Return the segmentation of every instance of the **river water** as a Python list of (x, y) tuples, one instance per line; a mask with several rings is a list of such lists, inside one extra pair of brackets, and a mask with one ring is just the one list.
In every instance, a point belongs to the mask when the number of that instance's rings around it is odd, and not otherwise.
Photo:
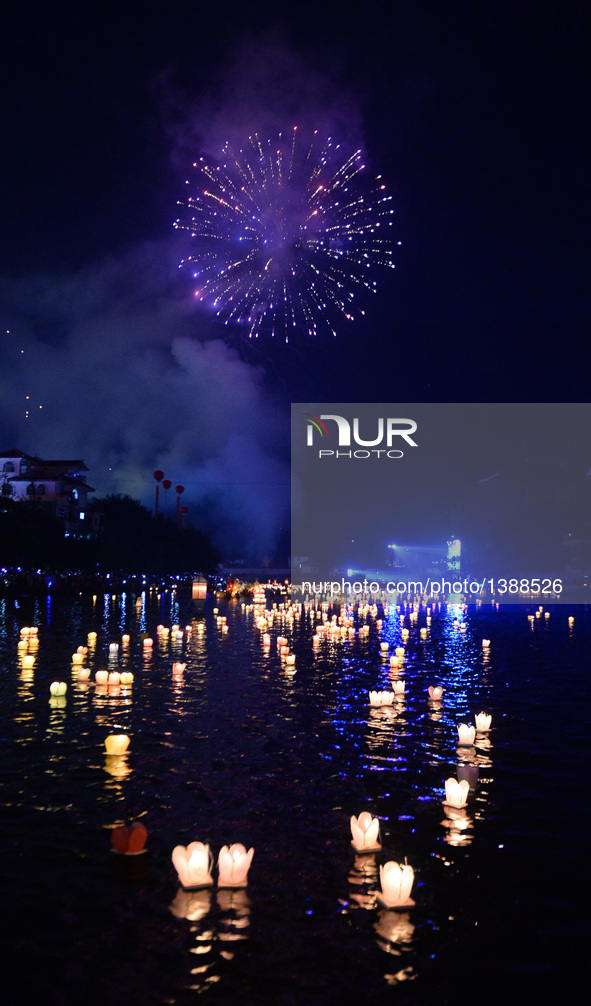
[[(426, 609), (353, 614), (355, 633), (313, 642), (314, 625), (343, 613), (335, 607), (289, 618), (279, 608), (268, 625), (269, 648), (255, 622), (264, 608), (209, 601), (201, 628), (173, 591), (0, 601), (1, 836), (3, 1004), (126, 1004), (255, 1003), (336, 1003), (354, 997), (365, 1003), (454, 1003), (468, 995), (481, 1003), (535, 1002), (551, 993), (569, 998), (585, 968), (587, 906), (583, 889), (589, 830), (589, 656), (591, 613), (583, 606), (555, 606), (528, 621), (535, 607), (434, 608), (428, 624)], [(208, 842), (216, 859), (222, 845), (238, 842), (255, 849), (247, 889), (184, 892), (170, 860), (173, 847), (196, 840)], [(390, 911), (377, 904), (378, 866), (390, 859), (414, 868), (413, 907)], [(365, 810), (380, 819), (382, 852), (361, 857), (351, 848), (350, 817)], [(145, 855), (123, 858), (111, 853), (110, 830), (137, 819), (149, 830)], [(443, 805), (445, 779), (456, 774), (458, 763), (479, 770), (465, 810), (453, 811)], [(492, 729), (468, 747), (458, 747), (457, 725), (483, 710), (492, 715)], [(394, 681), (405, 681), (404, 698), (387, 710), (369, 708), (369, 690), (391, 688)], [(94, 674), (99, 669), (132, 671), (135, 680), (129, 688), (95, 685)], [(130, 736), (129, 752), (116, 758), (105, 755), (104, 739), (113, 732)], [(395, 677), (379, 643), (405, 647), (404, 663)], [(289, 673), (276, 648), (282, 634), (296, 657), (295, 674)], [(81, 682), (71, 656), (82, 644), (91, 679)], [(20, 628), (38, 626), (37, 649), (18, 647)], [(66, 699), (50, 699), (50, 683), (67, 681)], [(429, 702), (428, 685), (444, 686), (442, 703)], [(183, 638), (157, 631), (179, 623)]]

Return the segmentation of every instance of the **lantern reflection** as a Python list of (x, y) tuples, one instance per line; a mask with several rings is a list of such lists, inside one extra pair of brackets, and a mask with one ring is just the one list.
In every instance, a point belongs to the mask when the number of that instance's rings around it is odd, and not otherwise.
[(384, 910), (380, 910), (374, 926), (378, 944), (386, 952), (400, 955), (401, 951), (397, 947), (397, 945), (407, 946), (412, 941), (415, 929), (408, 913), (404, 912), (395, 912)]

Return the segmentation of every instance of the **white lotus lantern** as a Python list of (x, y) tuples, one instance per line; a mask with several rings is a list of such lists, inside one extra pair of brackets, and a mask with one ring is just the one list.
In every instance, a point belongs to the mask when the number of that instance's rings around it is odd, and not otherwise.
[(117, 655), (119, 647), (119, 643), (111, 642), (109, 645), (109, 653), (112, 655)]
[(213, 882), (211, 871), (213, 864), (213, 858), (210, 851), (209, 845), (197, 841), (191, 843), (186, 847), (180, 845), (174, 848), (172, 855), (172, 861), (184, 889), (212, 886)]
[(482, 639), (482, 646), (484, 649), (488, 649), (490, 646), (490, 640), (488, 639)]
[(378, 707), (392, 705), (394, 697), (394, 692), (386, 691), (376, 691), (369, 691), (369, 698), (370, 706), (375, 708)]
[(387, 656), (389, 648), (389, 643), (387, 642), (381, 642), (380, 645), (381, 654), (385, 657)]
[(218, 887), (247, 887), (247, 876), (254, 853), (254, 847), (247, 852), (244, 846), (238, 842), (229, 847), (225, 845), (220, 851), (218, 859), (218, 868), (219, 872)]
[(398, 668), (399, 664), (399, 660), (398, 656), (392, 655), (390, 658), (390, 667), (396, 669)]
[(130, 739), (127, 735), (122, 734), (118, 735), (110, 735), (105, 738), (105, 746), (107, 755), (120, 755), (125, 753), (129, 747)]
[(456, 808), (464, 807), (466, 803), (470, 788), (468, 780), (457, 781), (452, 776), (445, 781), (445, 794), (446, 792), (445, 802), (450, 806)]
[(430, 700), (437, 701), (441, 700), (443, 692), (443, 686), (429, 686), (428, 691)]
[(378, 851), (382, 848), (379, 842), (379, 819), (373, 817), (368, 811), (363, 811), (358, 818), (353, 815), (350, 820), (350, 824), (352, 836), (352, 844), (357, 852), (373, 852)]
[(377, 895), (378, 900), (384, 907), (391, 908), (406, 907), (415, 903), (410, 897), (414, 879), (414, 870), (406, 864), (402, 865), (392, 861), (390, 861), (379, 868), (382, 893)]
[(492, 718), (491, 714), (487, 714), (483, 712), (479, 712), (481, 713), (475, 715), (475, 719), (476, 729), (479, 732), (485, 732), (489, 731), (491, 726)]
[(393, 686), (394, 694), (398, 697), (404, 696), (405, 690), (405, 684), (404, 680), (397, 680), (393, 682)]
[(95, 678), (96, 683), (101, 685), (108, 683), (109, 672), (105, 670), (96, 671)]
[(108, 685), (119, 685), (121, 682), (121, 676), (119, 672), (110, 672), (108, 676)]
[(56, 681), (51, 683), (50, 688), (50, 694), (55, 697), (60, 697), (65, 695), (67, 690), (67, 682), (58, 682)]
[(285, 662), (287, 666), (293, 667), (295, 664), (296, 659), (294, 654), (288, 654), (285, 658)]
[(476, 730), (474, 726), (469, 726), (463, 723), (457, 727), (458, 732), (459, 742), (460, 745), (473, 745), (475, 737)]

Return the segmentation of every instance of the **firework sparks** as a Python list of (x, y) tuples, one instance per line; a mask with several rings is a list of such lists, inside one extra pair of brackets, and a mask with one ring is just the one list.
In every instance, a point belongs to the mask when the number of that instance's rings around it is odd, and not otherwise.
[(360, 150), (348, 155), (330, 138), (321, 143), (316, 132), (310, 144), (301, 145), (296, 126), (291, 135), (263, 141), (255, 134), (237, 154), (224, 147), (222, 164), (213, 164), (202, 156), (194, 165), (197, 181), (185, 183), (196, 193), (178, 204), (186, 209), (174, 227), (190, 231), (197, 250), (182, 261), (181, 266), (191, 266), (196, 284), (195, 297), (214, 309), (220, 320), (245, 326), (251, 338), (265, 333), (286, 338), (298, 330), (314, 335), (326, 328), (334, 334), (338, 317), (349, 320), (363, 314), (364, 290), (376, 291), (373, 269), (377, 266), (394, 267), (391, 233), (393, 209), (381, 178), (369, 180)]

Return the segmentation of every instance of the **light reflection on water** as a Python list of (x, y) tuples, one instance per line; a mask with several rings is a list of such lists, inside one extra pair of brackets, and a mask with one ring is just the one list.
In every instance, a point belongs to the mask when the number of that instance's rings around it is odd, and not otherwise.
[[(181, 609), (175, 593), (146, 592), (30, 604), (28, 611), (0, 602), (1, 709), (5, 778), (0, 795), (9, 822), (2, 835), (11, 866), (7, 878), (19, 948), (33, 941), (52, 975), (55, 936), (69, 943), (68, 987), (74, 1002), (82, 979), (75, 962), (78, 945), (86, 948), (85, 966), (96, 982), (96, 1001), (106, 994), (114, 1004), (121, 975), (144, 1002), (186, 1003), (197, 990), (229, 1000), (243, 981), (248, 1001), (290, 1002), (288, 988), (330, 997), (343, 988), (360, 988), (376, 1003), (386, 987), (444, 981), (446, 957), (460, 960), (467, 940), (473, 962), (479, 960), (475, 924), (486, 934), (486, 954), (495, 946), (496, 887), (519, 920), (525, 893), (516, 898), (511, 884), (517, 880), (530, 899), (536, 886), (526, 879), (532, 826), (522, 807), (534, 813), (536, 842), (551, 848), (560, 806), (563, 750), (553, 724), (576, 722), (575, 709), (588, 687), (585, 674), (589, 616), (578, 608), (575, 628), (568, 628), (563, 608), (529, 625), (523, 608), (513, 611), (434, 609), (428, 624), (425, 611), (384, 614), (381, 628), (370, 614), (356, 620), (355, 627), (370, 625), (367, 638), (340, 632), (311, 645), (317, 618), (268, 617), (271, 646), (266, 649), (252, 609), (233, 603), (223, 608), (229, 630), (209, 611), (203, 628)], [(256, 847), (248, 892), (180, 890), (169, 859), (172, 847), (198, 839), (214, 848), (236, 841)], [(414, 909), (389, 912), (377, 906), (378, 863), (406, 860), (415, 868)], [(141, 817), (149, 831), (148, 852), (141, 861), (111, 863), (108, 828)], [(366, 809), (380, 818), (383, 852), (361, 857), (350, 849), (349, 817)], [(458, 746), (457, 726), (483, 709), (493, 714), (493, 728), (468, 746)], [(443, 806), (445, 778), (468, 773), (472, 788), (465, 809)], [(40, 627), (33, 666), (25, 667), (17, 644), (25, 616)], [(391, 707), (369, 708), (369, 689), (387, 690), (398, 680), (406, 685)], [(134, 672), (132, 686), (94, 684), (95, 672), (104, 669)], [(106, 756), (103, 739), (111, 732), (125, 732), (132, 740), (126, 755)], [(571, 787), (583, 772), (582, 731), (571, 735)], [(22, 907), (19, 892), (25, 874), (41, 907), (33, 920)], [(276, 649), (278, 635), (286, 635), (296, 656), (296, 674), (289, 674)], [(558, 662), (578, 692), (576, 700), (555, 692), (553, 679)], [(110, 933), (126, 919), (138, 937), (125, 953)], [(79, 680), (70, 658), (82, 644), (91, 680)], [(67, 912), (54, 919), (52, 911), (68, 876)], [(49, 697), (52, 680), (68, 681), (66, 697)], [(392, 670), (389, 657), (400, 644), (406, 648), (402, 665)], [(90, 950), (97, 943), (110, 954), (108, 967)], [(443, 685), (442, 700), (429, 700), (428, 686)], [(171, 626), (191, 624), (191, 633), (176, 636)], [(550, 793), (554, 807), (539, 803), (539, 791)], [(521, 922), (511, 923), (512, 939), (519, 940)], [(388, 660), (380, 656), (381, 641), (389, 643)], [(560, 835), (563, 850), (577, 837)], [(516, 950), (506, 966), (520, 967)], [(132, 978), (127, 971), (130, 951), (135, 962)], [(142, 644), (146, 633), (155, 641), (150, 649)], [(528, 958), (542, 967), (539, 952)]]

